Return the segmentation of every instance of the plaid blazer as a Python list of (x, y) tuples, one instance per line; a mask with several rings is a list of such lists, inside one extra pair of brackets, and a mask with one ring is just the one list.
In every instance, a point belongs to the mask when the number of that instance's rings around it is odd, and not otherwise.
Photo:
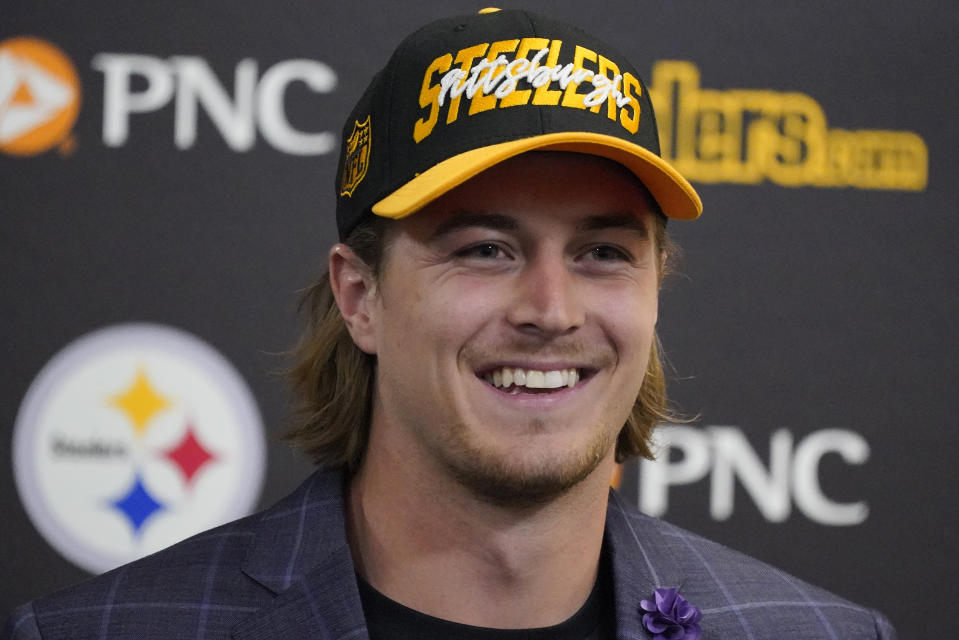
[[(23, 606), (11, 615), (1, 638), (34, 639), (129, 638), (134, 639), (208, 638), (358, 640), (368, 638), (352, 561), (345, 534), (343, 491), (344, 476), (338, 471), (319, 470), (291, 494), (270, 509), (198, 535), (155, 554)], [(894, 630), (880, 613), (857, 606), (751, 558), (656, 519), (644, 516), (612, 491), (607, 515), (606, 541), (611, 557), (617, 640), (651, 639), (642, 625), (639, 602), (650, 597), (656, 587), (681, 586), (681, 593), (702, 611), (703, 640), (894, 639)]]

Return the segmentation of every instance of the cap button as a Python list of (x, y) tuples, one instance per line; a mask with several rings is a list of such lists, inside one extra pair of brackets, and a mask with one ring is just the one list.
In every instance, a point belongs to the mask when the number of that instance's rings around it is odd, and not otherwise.
[(500, 11), (500, 9), (499, 8), (491, 7), (481, 9), (478, 13), (481, 14), (487, 14), (494, 13)]

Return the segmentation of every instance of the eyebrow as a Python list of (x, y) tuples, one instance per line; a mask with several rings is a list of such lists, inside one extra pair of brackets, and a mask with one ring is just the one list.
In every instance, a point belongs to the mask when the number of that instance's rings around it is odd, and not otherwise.
[(644, 220), (635, 214), (626, 212), (604, 215), (590, 216), (579, 225), (579, 231), (596, 231), (610, 229), (619, 229), (634, 233), (642, 239), (649, 239), (649, 231)]
[(459, 212), (445, 220), (438, 225), (431, 235), (431, 239), (436, 239), (463, 228), (476, 227), (505, 231), (517, 231), (520, 227), (518, 221), (512, 217), (500, 214), (473, 212)]
[[(431, 235), (431, 239), (436, 239), (460, 229), (476, 227), (502, 231), (516, 231), (520, 229), (521, 225), (515, 217), (500, 214), (462, 211), (446, 219), (438, 225)], [(649, 239), (649, 231), (645, 222), (634, 213), (623, 212), (603, 215), (589, 216), (577, 226), (578, 231), (582, 232), (618, 229), (636, 234), (641, 239)]]

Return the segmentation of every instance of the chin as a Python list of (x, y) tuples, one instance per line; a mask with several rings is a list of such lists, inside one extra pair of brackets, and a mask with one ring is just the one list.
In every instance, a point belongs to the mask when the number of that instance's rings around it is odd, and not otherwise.
[(549, 503), (567, 493), (591, 475), (609, 454), (615, 443), (615, 436), (603, 431), (593, 434), (587, 442), (576, 445), (553, 443), (555, 451), (530, 451), (534, 444), (514, 445), (510, 450), (495, 453), (478, 447), (464, 447), (454, 461), (448, 461), (447, 467), (457, 482), (479, 499), (497, 506), (512, 508), (529, 508)]

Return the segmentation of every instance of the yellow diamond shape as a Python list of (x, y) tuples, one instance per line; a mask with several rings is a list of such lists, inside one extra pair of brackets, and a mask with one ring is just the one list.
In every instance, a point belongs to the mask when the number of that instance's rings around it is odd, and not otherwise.
[(170, 405), (169, 400), (155, 391), (146, 375), (144, 369), (139, 367), (133, 384), (126, 391), (110, 398), (110, 404), (124, 411), (132, 423), (138, 435), (142, 434), (148, 421), (158, 412)]

